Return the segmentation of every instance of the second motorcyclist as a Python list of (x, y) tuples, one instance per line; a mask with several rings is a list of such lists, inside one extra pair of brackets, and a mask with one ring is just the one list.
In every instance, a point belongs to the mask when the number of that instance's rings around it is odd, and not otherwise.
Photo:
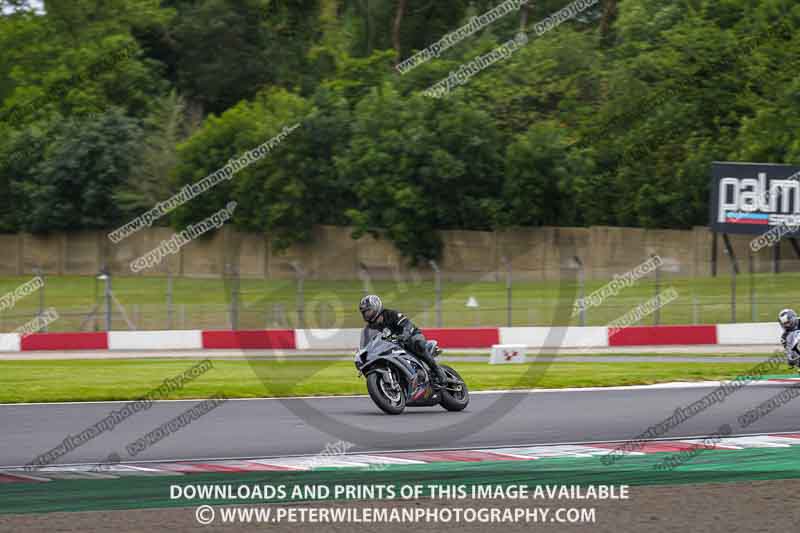
[(791, 366), (800, 368), (800, 321), (796, 312), (791, 309), (783, 309), (778, 316), (779, 323), (783, 329), (781, 337), (781, 342), (785, 351), (787, 359), (787, 363)]

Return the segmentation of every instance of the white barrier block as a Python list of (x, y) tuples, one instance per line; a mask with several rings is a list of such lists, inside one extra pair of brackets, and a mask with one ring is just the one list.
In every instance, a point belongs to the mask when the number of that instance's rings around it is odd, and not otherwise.
[(356, 350), (359, 346), (362, 330), (354, 328), (349, 328), (345, 329), (301, 329), (295, 330), (295, 347), (299, 350), (323, 350), (327, 349), (336, 350)]
[(137, 350), (203, 349), (201, 330), (175, 330), (173, 331), (111, 331), (108, 335), (109, 350)]
[(500, 327), (500, 341), (504, 344), (522, 344), (531, 348), (555, 348), (562, 347), (567, 348), (604, 347), (608, 346), (608, 333), (606, 327), (586, 327), (573, 326), (569, 327)]
[(0, 335), (0, 352), (21, 352), (21, 338), (20, 334), (16, 333), (5, 333)]
[(489, 363), (494, 364), (525, 363), (526, 361), (526, 353), (524, 345), (498, 344), (500, 345), (492, 345)]
[(780, 337), (782, 333), (782, 329), (776, 321), (769, 323), (753, 323), (717, 324), (717, 343), (722, 345), (729, 344), (738, 345), (736, 344), (754, 345), (775, 344), (778, 349), (780, 346)]

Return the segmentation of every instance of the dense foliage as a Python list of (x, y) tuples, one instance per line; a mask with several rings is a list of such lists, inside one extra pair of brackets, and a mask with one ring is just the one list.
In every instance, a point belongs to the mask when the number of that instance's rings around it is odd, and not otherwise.
[[(243, 229), (267, 232), (279, 248), (310, 238), (313, 224), (348, 224), (360, 232), (384, 232), (411, 261), (435, 257), (441, 252), (435, 228), (493, 229), (522, 225), (613, 225), (684, 228), (706, 223), (710, 161), (731, 160), (797, 163), (799, 158), (800, 78), (799, 4), (794, 0), (605, 0), (537, 38), (533, 26), (568, 3), (563, 0), (537, 0), (509, 14), (402, 76), (393, 66), (501, 2), (484, 0), (103, 0), (0, 0), (0, 231), (113, 228), (295, 123), (301, 125), (267, 156), (158, 222), (181, 227), (209, 215), (233, 198), (239, 204), (233, 223)], [(421, 92), (476, 57), (511, 39), (522, 27), (530, 34), (528, 45), (482, 71), (441, 99)]]

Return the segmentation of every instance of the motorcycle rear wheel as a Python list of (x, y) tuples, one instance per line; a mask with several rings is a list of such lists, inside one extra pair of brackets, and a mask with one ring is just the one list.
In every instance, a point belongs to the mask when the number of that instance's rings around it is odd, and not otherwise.
[(367, 387), (369, 395), (375, 404), (382, 410), (388, 414), (399, 414), (404, 411), (406, 404), (405, 394), (402, 388), (398, 391), (390, 391), (390, 384), (385, 378), (383, 372), (371, 372), (367, 377)]
[(450, 391), (446, 389), (441, 389), (441, 398), (440, 405), (448, 411), (460, 411), (466, 408), (469, 402), (469, 394), (467, 385), (458, 373), (450, 367), (445, 365), (440, 365), (441, 367), (449, 377), (453, 377), (460, 381), (461, 390), (457, 392)]

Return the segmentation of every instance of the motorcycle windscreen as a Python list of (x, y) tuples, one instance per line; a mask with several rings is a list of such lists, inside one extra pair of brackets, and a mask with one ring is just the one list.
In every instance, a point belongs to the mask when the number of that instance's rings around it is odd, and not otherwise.
[(367, 359), (369, 359), (383, 355), (399, 348), (396, 344), (389, 342), (378, 335), (373, 338), (366, 347), (367, 353)]
[(380, 335), (380, 331), (368, 327), (364, 327), (362, 331), (360, 342), (359, 349), (362, 349), (368, 345), (376, 337)]

